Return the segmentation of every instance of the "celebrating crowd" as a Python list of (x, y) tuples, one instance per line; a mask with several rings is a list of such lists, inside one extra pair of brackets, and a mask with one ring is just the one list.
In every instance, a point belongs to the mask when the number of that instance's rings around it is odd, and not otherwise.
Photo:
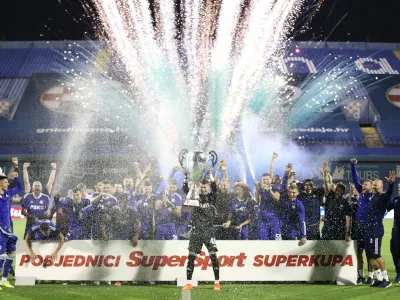
[[(26, 194), (21, 202), (22, 213), (27, 219), (24, 237), (34, 260), (36, 255), (32, 247), (32, 240), (58, 240), (59, 244), (52, 256), (55, 260), (65, 241), (73, 240), (130, 240), (134, 248), (142, 240), (168, 240), (189, 239), (195, 227), (201, 226), (201, 210), (207, 208), (207, 217), (211, 216), (216, 240), (299, 240), (299, 246), (310, 240), (357, 240), (358, 282), (385, 288), (391, 285), (384, 261), (380, 254), (383, 231), (382, 221), (386, 211), (394, 209), (395, 216), (391, 250), (397, 274), (395, 282), (400, 284), (400, 208), (397, 204), (399, 197), (390, 198), (394, 190), (395, 172), (389, 172), (387, 192), (383, 192), (383, 182), (379, 180), (366, 180), (361, 185), (356, 171), (357, 159), (352, 159), (350, 163), (354, 182), (347, 193), (344, 183), (333, 183), (328, 164), (324, 162), (321, 169), (324, 181), (322, 187), (317, 187), (311, 179), (297, 180), (293, 164), (287, 164), (282, 178), (274, 173), (274, 162), (279, 156), (273, 152), (269, 173), (262, 174), (260, 181), (254, 180), (254, 191), (244, 181), (230, 182), (227, 163), (222, 160), (216, 170), (209, 169), (204, 179), (199, 183), (190, 181), (190, 176), (185, 169), (174, 168), (167, 182), (167, 187), (159, 193), (154, 192), (158, 188), (152, 180), (150, 165), (141, 171), (138, 162), (132, 165), (137, 176), (124, 178), (122, 184), (105, 178), (96, 184), (91, 194), (84, 183), (72, 188), (69, 197), (52, 191), (57, 165), (52, 163), (49, 181), (46, 186), (48, 195), (44, 194), (42, 184), (37, 181), (30, 184), (28, 174), (29, 163), (24, 163), (22, 174), (24, 186), (20, 180), (18, 158), (12, 158), (13, 166), (8, 175), (0, 174), (0, 270), (4, 268), (1, 286), (11, 286), (7, 279), (14, 256), (17, 237), (13, 233), (10, 215), (10, 205), (12, 197), (23, 190)], [(215, 185), (215, 200), (211, 205), (189, 208), (184, 205), (187, 192), (194, 185), (201, 195), (210, 193)], [(173, 178), (176, 172), (182, 172), (185, 176), (182, 186)], [(368, 260), (368, 276), (364, 276), (363, 255), (364, 249)], [(325, 207), (325, 217), (321, 219), (320, 206)], [(56, 225), (51, 221), (55, 213)], [(199, 250), (195, 248), (193, 255), (199, 254)], [(324, 227), (320, 230), (321, 220)], [(8, 181), (14, 177), (9, 186)]]

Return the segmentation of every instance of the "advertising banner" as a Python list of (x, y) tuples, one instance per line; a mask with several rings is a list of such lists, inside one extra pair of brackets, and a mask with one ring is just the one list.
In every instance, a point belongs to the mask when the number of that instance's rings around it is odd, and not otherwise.
[[(57, 246), (57, 242), (33, 242), (33, 248), (37, 256), (33, 261), (30, 256), (25, 241), (18, 241), (16, 260), (16, 277), (32, 277), (38, 280), (99, 280), (126, 281), (130, 280), (151, 281), (172, 281), (178, 278), (186, 278), (186, 266), (188, 251), (188, 241), (139, 241), (139, 245), (133, 249), (129, 241), (111, 241), (107, 243), (102, 241), (70, 241), (65, 243), (55, 263), (51, 262), (51, 255)], [(297, 241), (217, 241), (218, 255), (221, 269), (220, 276), (222, 281), (338, 281), (347, 284), (356, 284), (357, 274), (357, 263), (355, 250), (353, 242), (337, 241), (308, 241), (304, 246), (299, 246)], [(207, 281), (215, 280), (210, 259), (207, 252), (201, 252), (195, 263), (194, 280)]]

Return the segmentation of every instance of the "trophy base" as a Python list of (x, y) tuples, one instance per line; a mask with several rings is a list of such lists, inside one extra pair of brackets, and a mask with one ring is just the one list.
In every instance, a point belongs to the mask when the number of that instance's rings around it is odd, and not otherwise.
[(186, 199), (181, 209), (181, 211), (185, 212), (189, 212), (192, 213), (195, 208), (198, 207), (199, 207), (199, 202), (198, 200), (194, 200)]
[(199, 207), (199, 200), (194, 200), (186, 199), (183, 205), (185, 206), (198, 207)]

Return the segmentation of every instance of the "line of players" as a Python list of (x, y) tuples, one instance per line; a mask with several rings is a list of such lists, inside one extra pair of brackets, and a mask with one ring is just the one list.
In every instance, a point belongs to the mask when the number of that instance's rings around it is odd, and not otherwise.
[[(273, 176), (274, 162), (278, 155), (274, 152), (270, 165), (270, 173), (262, 174), (261, 182), (255, 181), (254, 200), (247, 184), (239, 181), (234, 184), (234, 193), (230, 192), (230, 184), (227, 164), (222, 160), (215, 176), (219, 188), (215, 211), (215, 219), (217, 239), (300, 240), (300, 244), (304, 244), (308, 239), (343, 240), (353, 239), (358, 241), (359, 282), (363, 282), (362, 252), (364, 248), (371, 263), (368, 281), (370, 285), (374, 273), (373, 268), (377, 277), (376, 286), (390, 286), (383, 260), (380, 256), (380, 249), (383, 232), (382, 218), (393, 190), (394, 175), (390, 173), (388, 193), (383, 193), (382, 181), (365, 181), (361, 186), (355, 170), (356, 159), (352, 161), (352, 168), (355, 185), (351, 187), (349, 197), (345, 197), (345, 186), (340, 183), (334, 185), (326, 162), (322, 167), (324, 187), (318, 188), (308, 179), (301, 183), (295, 179), (295, 172), (290, 163), (286, 167), (282, 181), (278, 176)], [(152, 184), (148, 177), (149, 169), (141, 173), (136, 163), (137, 178), (135, 186), (133, 178), (125, 177), (122, 185), (113, 186), (107, 181), (96, 184), (96, 192), (89, 195), (83, 183), (73, 190), (71, 198), (64, 199), (57, 195), (53, 199), (42, 193), (42, 186), (39, 181), (32, 184), (32, 193), (25, 196), (22, 202), (22, 212), (28, 219), (24, 235), (31, 250), (31, 256), (36, 256), (31, 246), (31, 240), (40, 239), (60, 239), (59, 250), (65, 240), (80, 239), (131, 240), (133, 246), (137, 246), (138, 240), (151, 239), (165, 240), (186, 239), (189, 231), (191, 215), (181, 210), (185, 195), (178, 187), (177, 181), (170, 179), (166, 191), (155, 195)], [(396, 221), (400, 212), (396, 198), (390, 202), (389, 208), (395, 209), (395, 223), (394, 236), (399, 235)], [(320, 206), (324, 206), (326, 211), (322, 233), (320, 233)], [(400, 263), (399, 254), (393, 255), (399, 279)], [(57, 227), (49, 219), (55, 211), (57, 215)], [(393, 245), (392, 253), (398, 253), (398, 249)], [(55, 259), (58, 255), (57, 251), (52, 254)], [(224, 175), (220, 181), (220, 172)], [(30, 180), (24, 177), (24, 183)], [(179, 170), (174, 168), (173, 173)]]

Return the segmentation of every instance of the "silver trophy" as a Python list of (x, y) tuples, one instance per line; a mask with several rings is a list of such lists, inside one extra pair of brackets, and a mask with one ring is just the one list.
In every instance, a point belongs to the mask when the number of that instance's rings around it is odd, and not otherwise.
[(210, 160), (213, 168), (218, 160), (218, 154), (214, 151), (209, 151), (208, 156), (205, 152), (197, 151), (190, 152), (186, 149), (183, 149), (179, 155), (179, 161), (182, 167), (188, 171), (189, 180), (193, 181), (193, 185), (188, 187), (190, 188), (185, 201), (184, 206), (197, 207), (199, 206), (199, 182), (204, 176), (209, 162)]

